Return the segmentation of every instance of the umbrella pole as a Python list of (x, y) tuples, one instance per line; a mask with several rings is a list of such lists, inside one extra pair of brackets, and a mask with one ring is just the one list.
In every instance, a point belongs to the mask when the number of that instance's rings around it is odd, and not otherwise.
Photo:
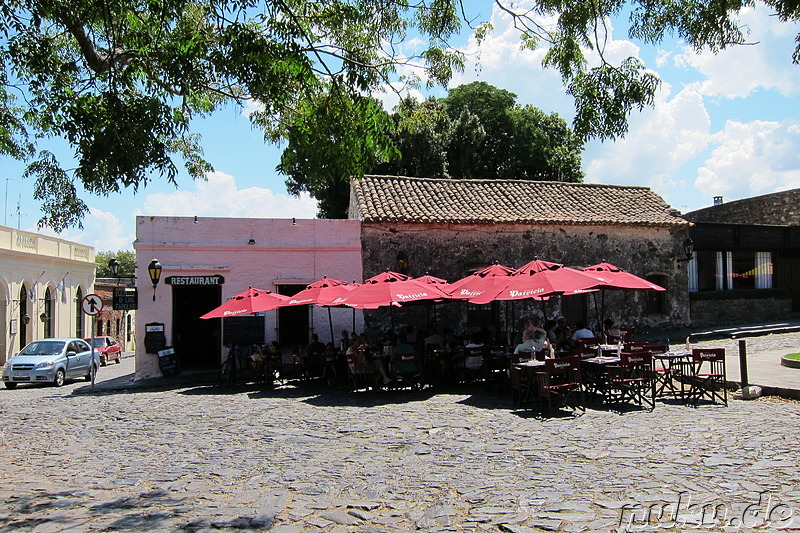
[(545, 301), (546, 300), (542, 299), (540, 300), (542, 309), (543, 317), (543, 323), (542, 321), (543, 330), (546, 326), (547, 318), (546, 306)]
[(597, 301), (596, 293), (592, 293), (592, 296), (595, 309), (596, 317), (596, 324), (598, 333), (602, 332), (602, 323), (601, 312), (599, 307)]
[(331, 337), (331, 341), (335, 346), (334, 332), (332, 322), (331, 310), (330, 307), (327, 308), (329, 320), (329, 325)]
[(356, 312), (355, 308), (352, 308), (352, 332), (355, 333), (356, 333)]

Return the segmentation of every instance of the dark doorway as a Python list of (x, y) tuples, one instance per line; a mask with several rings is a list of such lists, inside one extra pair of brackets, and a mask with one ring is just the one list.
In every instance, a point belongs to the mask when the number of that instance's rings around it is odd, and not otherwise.
[(183, 370), (192, 370), (218, 368), (221, 360), (220, 347), (220, 319), (199, 319), (201, 315), (221, 305), (221, 286), (204, 286), (200, 285), (188, 286), (178, 286), (172, 285), (173, 345), (177, 357)]
[[(308, 343), (309, 333), (309, 317), (308, 306), (304, 305), (300, 306), (291, 306), (278, 309), (278, 342), (284, 350), (299, 351), (300, 347), (304, 346)], [(306, 288), (306, 285), (277, 285), (277, 292), (283, 295), (292, 296)]]

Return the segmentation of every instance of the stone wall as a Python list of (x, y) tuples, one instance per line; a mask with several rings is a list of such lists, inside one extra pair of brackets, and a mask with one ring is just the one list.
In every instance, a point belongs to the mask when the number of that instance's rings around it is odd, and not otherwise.
[[(597, 311), (605, 301), (605, 317), (611, 316), (618, 324), (633, 325), (643, 329), (664, 329), (687, 326), (689, 322), (689, 307), (686, 264), (675, 259), (683, 256), (682, 243), (687, 235), (686, 229), (643, 227), (550, 226), (510, 225), (435, 225), (400, 223), (363, 223), (362, 228), (362, 246), (364, 277), (369, 277), (387, 270), (397, 270), (397, 254), (402, 251), (409, 257), (408, 274), (415, 277), (427, 274), (453, 281), (496, 262), (515, 269), (536, 258), (582, 268), (605, 260), (642, 277), (655, 274), (664, 276), (667, 285), (665, 314), (649, 314), (645, 312), (647, 294), (643, 291), (606, 291), (594, 294), (553, 298), (544, 303), (530, 301), (513, 303), (499, 302), (497, 313), (501, 322), (517, 322), (520, 317), (530, 316), (540, 321), (545, 312), (550, 319), (556, 316), (566, 307), (574, 311), (570, 321), (585, 319), (591, 324), (596, 323)], [(371, 329), (386, 329), (392, 320), (410, 322), (422, 328), (431, 317), (431, 309), (409, 308), (392, 311), (379, 310), (364, 317)], [(443, 323), (465, 332), (466, 304), (445, 303), (435, 306), (439, 325)], [(562, 302), (568, 298), (581, 300), (585, 306), (585, 316), (576, 316), (574, 310), (583, 307), (574, 301)]]
[(784, 225), (800, 226), (800, 188), (721, 204), (684, 214), (684, 219), (695, 222), (743, 224)]
[(791, 297), (777, 298), (753, 299), (748, 298), (726, 299), (691, 299), (691, 327), (697, 328), (755, 323), (761, 323), (776, 320), (784, 320), (792, 316), (791, 303)]

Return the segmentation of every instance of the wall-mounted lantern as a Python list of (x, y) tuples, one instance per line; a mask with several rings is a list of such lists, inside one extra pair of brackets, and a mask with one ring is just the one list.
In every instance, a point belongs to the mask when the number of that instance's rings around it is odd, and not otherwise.
[(686, 238), (683, 244), (683, 250), (685, 255), (685, 259), (677, 259), (678, 262), (684, 262), (689, 261), (693, 258), (694, 246), (694, 241), (690, 238)]
[(156, 288), (159, 282), (161, 275), (162, 270), (162, 266), (157, 259), (153, 259), (148, 266), (148, 273), (152, 282), (154, 291), (153, 298), (154, 302), (156, 298)]

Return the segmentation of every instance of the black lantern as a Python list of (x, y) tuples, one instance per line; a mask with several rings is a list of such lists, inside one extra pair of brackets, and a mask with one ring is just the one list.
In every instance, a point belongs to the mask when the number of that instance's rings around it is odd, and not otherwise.
[(685, 255), (685, 259), (678, 259), (677, 262), (683, 262), (690, 261), (693, 257), (694, 247), (694, 243), (691, 238), (687, 238), (683, 243), (683, 250)]
[(26, 325), (28, 325), (30, 323), (31, 319), (30, 315), (26, 314), (22, 316), (22, 322)]
[(48, 318), (47, 314), (44, 312), (42, 312), (39, 317), (41, 322), (46, 322)]
[(155, 295), (156, 287), (159, 282), (161, 275), (162, 270), (162, 266), (157, 259), (153, 259), (148, 266), (148, 273), (152, 282), (154, 290), (153, 301), (155, 301)]
[(119, 263), (117, 259), (112, 257), (109, 261), (108, 265), (114, 277), (118, 277), (119, 267)]

